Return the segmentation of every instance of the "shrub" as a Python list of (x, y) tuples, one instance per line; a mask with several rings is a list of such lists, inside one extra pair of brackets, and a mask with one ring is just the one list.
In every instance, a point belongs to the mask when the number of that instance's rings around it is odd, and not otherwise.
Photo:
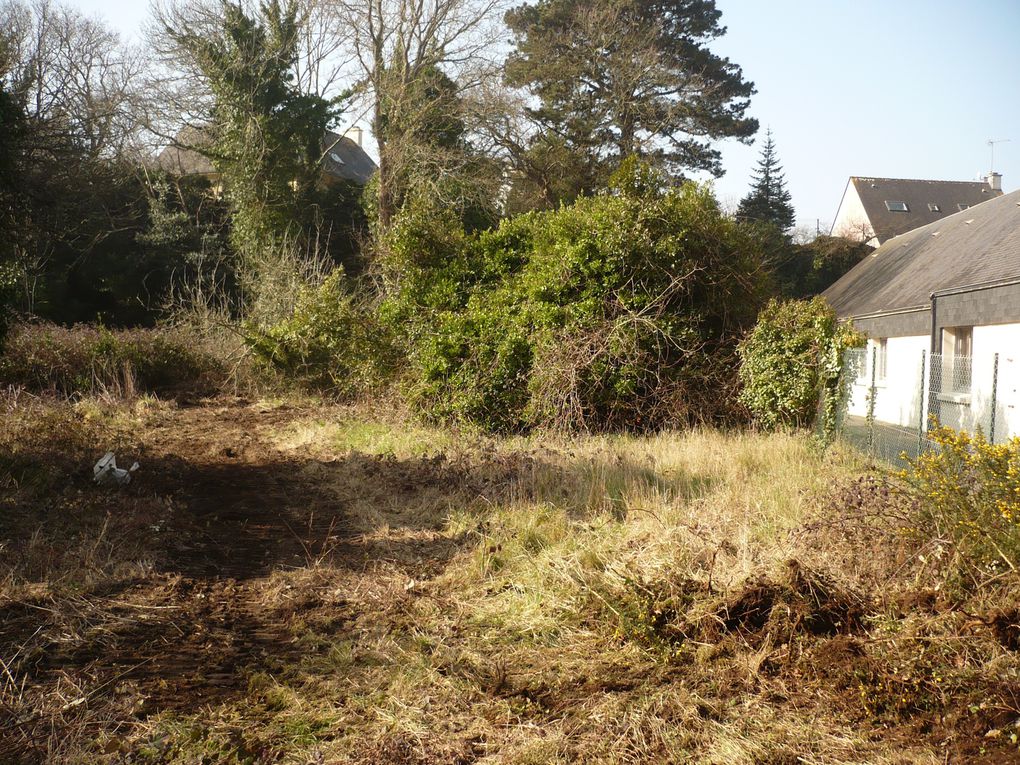
[(113, 330), (83, 325), (67, 327), (45, 324), (15, 326), (0, 360), (0, 382), (67, 396), (101, 394), (130, 397), (136, 393), (145, 392), (160, 395), (204, 395), (214, 393), (226, 382), (227, 372), (219, 361), (194, 346), (190, 339), (172, 331), (153, 329)]
[(1001, 444), (991, 444), (980, 433), (973, 435), (937, 425), (928, 435), (937, 447), (908, 462), (908, 468), (900, 474), (918, 499), (913, 531), (928, 541), (934, 540), (935, 548), (931, 557), (941, 558), (951, 571), (971, 574), (977, 580), (1010, 569), (1015, 573), (1020, 562), (1020, 437)]
[(707, 188), (692, 184), (667, 190), (643, 168), (630, 165), (612, 192), (580, 200), (556, 211), (526, 214), (504, 221), (498, 228), (472, 237), (417, 208), (402, 216), (393, 230), (387, 269), (395, 289), (383, 313), (397, 324), (412, 365), (408, 389), (412, 404), (427, 417), (467, 420), (491, 430), (520, 430), (536, 426), (588, 429), (651, 428), (724, 418), (734, 413), (735, 341), (752, 320), (770, 284), (761, 272), (757, 243), (746, 228), (724, 216)]
[(740, 398), (760, 424), (770, 429), (780, 426), (808, 426), (816, 419), (820, 398), (824, 391), (823, 434), (829, 439), (844, 392), (839, 390), (842, 360), (846, 349), (863, 345), (864, 337), (849, 324), (838, 322), (834, 312), (821, 297), (805, 301), (771, 301), (761, 313), (755, 326), (738, 347), (741, 359), (740, 378), (743, 385)]
[(5, 339), (10, 327), (13, 317), (13, 307), (15, 300), (15, 286), (16, 272), (13, 264), (0, 262), (0, 352), (3, 351)]
[(274, 368), (315, 389), (328, 390), (340, 396), (350, 397), (383, 381), (394, 359), (386, 333), (372, 310), (357, 303), (346, 287), (342, 270), (336, 270), (317, 287), (306, 286), (299, 295), (293, 311), (289, 317), (265, 328), (250, 322), (245, 328), (246, 341), (257, 357)]

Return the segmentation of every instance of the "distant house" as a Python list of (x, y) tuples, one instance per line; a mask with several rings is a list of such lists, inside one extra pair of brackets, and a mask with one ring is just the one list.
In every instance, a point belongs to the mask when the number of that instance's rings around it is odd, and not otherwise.
[(867, 242), (873, 246), (879, 246), (892, 238), (1002, 195), (1000, 174), (991, 172), (984, 181), (965, 182), (858, 177), (850, 177), (830, 232), (834, 236), (840, 236)]
[(934, 414), (946, 425), (973, 431), (979, 428), (987, 435), (993, 430), (997, 441), (1020, 432), (1020, 197), (1019, 191), (993, 198), (886, 241), (822, 294), (842, 318), (850, 319), (870, 337), (852, 394), (850, 414), (865, 415), (869, 406), (866, 397), (875, 380), (874, 415), (878, 421), (914, 428)]
[[(329, 131), (325, 134), (322, 144), (322, 166), (323, 178), (326, 182), (345, 181), (364, 186), (368, 183), (376, 169), (376, 164), (361, 145), (363, 132), (360, 128), (354, 128), (345, 136)], [(218, 187), (219, 175), (210, 159), (192, 147), (201, 146), (205, 139), (200, 128), (187, 127), (178, 134), (174, 143), (164, 148), (158, 156), (157, 163), (159, 167), (176, 176), (189, 176), (200, 175), (208, 178), (213, 183), (214, 189)]]

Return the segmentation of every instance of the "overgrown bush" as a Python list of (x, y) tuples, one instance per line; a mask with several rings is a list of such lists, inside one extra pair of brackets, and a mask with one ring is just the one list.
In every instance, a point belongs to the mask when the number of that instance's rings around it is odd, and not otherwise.
[(15, 301), (15, 284), (16, 272), (13, 264), (0, 262), (0, 353), (4, 348), (4, 343), (13, 318), (13, 308)]
[(82, 325), (67, 328), (46, 324), (28, 324), (15, 327), (10, 334), (0, 362), (0, 383), (68, 396), (101, 394), (128, 397), (144, 392), (159, 395), (204, 395), (216, 392), (227, 381), (227, 371), (219, 360), (197, 348), (189, 339), (173, 331), (153, 329), (113, 330)]
[(992, 444), (981, 434), (972, 435), (937, 425), (928, 435), (937, 447), (911, 461), (901, 475), (918, 499), (915, 521), (911, 531), (936, 545), (928, 554), (934, 560), (941, 560), (950, 572), (959, 572), (976, 582), (1009, 570), (1016, 574), (1020, 565), (1020, 438), (1015, 437), (1006, 443)]
[(723, 215), (709, 189), (693, 184), (668, 189), (645, 169), (631, 162), (609, 192), (550, 212), (530, 213), (506, 220), (496, 229), (472, 236), (425, 205), (410, 208), (396, 223), (391, 237), (386, 271), (392, 291), (383, 315), (396, 326), (412, 363), (408, 390), (412, 404), (427, 417), (474, 422), (489, 430), (513, 431), (541, 425), (592, 430), (647, 428), (723, 419), (735, 412), (736, 340), (753, 319), (770, 285), (751, 231)]
[(343, 397), (350, 397), (373, 387), (384, 380), (395, 358), (386, 333), (370, 307), (360, 304), (346, 287), (343, 272), (337, 269), (317, 287), (306, 286), (298, 296), (296, 305), (290, 316), (265, 328), (249, 322), (245, 331), (247, 342), (257, 357), (274, 368), (312, 388), (329, 391)]
[(740, 378), (743, 385), (740, 398), (760, 424), (770, 429), (780, 426), (808, 426), (814, 422), (824, 392), (823, 430), (826, 437), (835, 426), (835, 418), (845, 393), (839, 390), (844, 350), (863, 345), (864, 337), (848, 323), (838, 321), (834, 312), (821, 297), (805, 301), (770, 301), (758, 318), (756, 325), (738, 347), (741, 359)]

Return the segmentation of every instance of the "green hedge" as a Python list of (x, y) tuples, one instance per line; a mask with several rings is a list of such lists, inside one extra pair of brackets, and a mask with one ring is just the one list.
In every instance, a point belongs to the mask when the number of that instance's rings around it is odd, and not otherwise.
[(404, 346), (410, 362), (406, 391), (414, 407), (428, 418), (472, 422), (488, 430), (517, 431), (540, 425), (595, 430), (656, 427), (726, 419), (736, 412), (736, 344), (771, 289), (758, 242), (748, 229), (722, 214), (709, 189), (695, 184), (670, 189), (631, 163), (610, 192), (549, 212), (525, 214), (505, 221), (496, 229), (468, 237), (450, 217), (424, 203), (410, 208), (399, 218), (391, 235), (385, 273), (391, 293), (382, 314)]

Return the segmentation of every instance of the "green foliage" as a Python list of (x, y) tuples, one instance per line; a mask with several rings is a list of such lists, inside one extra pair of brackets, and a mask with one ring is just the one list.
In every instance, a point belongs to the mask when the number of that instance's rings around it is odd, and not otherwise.
[(508, 11), (505, 21), (514, 35), (516, 47), (504, 67), (508, 84), (528, 89), (538, 103), (529, 113), (542, 128), (517, 162), (522, 176), (511, 195), (535, 199), (542, 206), (551, 206), (604, 186), (609, 175), (629, 156), (637, 154), (675, 178), (693, 169), (721, 174), (719, 154), (710, 141), (730, 137), (747, 140), (758, 129), (757, 121), (745, 115), (755, 86), (745, 80), (739, 66), (711, 52), (709, 45), (725, 32), (714, 0), (664, 0), (537, 0)]
[(256, 356), (274, 368), (312, 388), (331, 392), (342, 397), (352, 397), (376, 386), (390, 374), (390, 368), (395, 362), (394, 352), (385, 330), (369, 308), (358, 303), (345, 282), (343, 272), (337, 269), (316, 288), (307, 287), (299, 297), (293, 313), (284, 320), (267, 327), (260, 327), (249, 324), (246, 329), (246, 341)]
[(776, 152), (770, 129), (767, 134), (750, 193), (741, 200), (737, 213), (738, 218), (769, 223), (784, 232), (793, 227), (795, 220), (795, 213)]
[(775, 250), (776, 275), (783, 297), (796, 299), (807, 298), (821, 293), (856, 265), (873, 250), (869, 245), (849, 239), (822, 235), (805, 244), (794, 245), (778, 242)]
[(4, 354), (0, 359), (0, 383), (26, 387), (30, 390), (52, 392), (68, 396), (98, 394), (131, 395), (144, 392), (160, 395), (201, 395), (213, 393), (226, 382), (227, 374), (221, 363), (196, 347), (190, 339), (165, 330), (111, 330), (89, 326), (62, 327), (45, 325), (19, 325), (10, 333)]
[(210, 131), (212, 144), (191, 147), (208, 155), (223, 176), (233, 215), (232, 239), (241, 254), (286, 235), (295, 224), (307, 223), (303, 216), (315, 194), (319, 178), (323, 136), (339, 115), (339, 102), (302, 93), (294, 80), (293, 68), (298, 58), (302, 22), (297, 2), (290, 0), (284, 6), (277, 0), (268, 0), (260, 5), (258, 17), (249, 16), (241, 5), (222, 0), (218, 27), (213, 35), (204, 30), (166, 26), (165, 32), (202, 73), (214, 98)]
[(931, 557), (935, 565), (941, 563), (951, 575), (963, 574), (971, 581), (983, 581), (1008, 569), (1015, 572), (1020, 564), (1020, 437), (1001, 444), (990, 444), (982, 434), (973, 435), (937, 425), (928, 434), (935, 447), (908, 463), (908, 468), (900, 474), (910, 488), (916, 501), (911, 531), (927, 542), (938, 540)]
[(13, 306), (15, 301), (17, 272), (13, 264), (0, 261), (0, 353), (4, 348), (4, 341), (13, 318)]
[(731, 413), (736, 338), (752, 320), (768, 282), (757, 272), (760, 255), (746, 229), (721, 214), (708, 189), (692, 184), (662, 192), (663, 182), (635, 164), (611, 193), (580, 200), (557, 211), (525, 214), (505, 221), (496, 229), (469, 237), (451, 221), (419, 208), (399, 217), (392, 232), (388, 267), (393, 293), (384, 306), (384, 317), (395, 325), (412, 362), (408, 391), (413, 405), (427, 417), (473, 422), (489, 430), (510, 431), (541, 425), (588, 429), (645, 428), (716, 419)]
[(814, 421), (823, 392), (825, 404), (823, 428), (826, 439), (831, 435), (841, 395), (838, 389), (844, 349), (862, 346), (864, 338), (847, 323), (839, 323), (833, 311), (821, 297), (806, 301), (771, 301), (760, 314), (756, 325), (738, 347), (741, 359), (740, 379), (744, 387), (739, 398), (750, 410), (757, 421), (769, 429), (781, 426), (808, 426)]

